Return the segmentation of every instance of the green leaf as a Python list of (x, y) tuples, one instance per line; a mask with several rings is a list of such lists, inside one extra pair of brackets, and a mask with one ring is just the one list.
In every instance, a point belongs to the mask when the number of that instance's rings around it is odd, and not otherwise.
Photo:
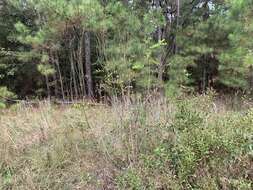
[(133, 70), (140, 70), (144, 68), (144, 64), (142, 63), (135, 63), (132, 67)]

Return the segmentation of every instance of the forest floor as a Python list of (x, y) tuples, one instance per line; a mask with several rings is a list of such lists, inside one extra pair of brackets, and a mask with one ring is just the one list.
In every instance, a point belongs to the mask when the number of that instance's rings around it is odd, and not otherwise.
[(179, 100), (170, 100), (163, 98), (144, 101), (127, 99), (123, 101), (114, 100), (111, 105), (91, 105), (87, 103), (64, 106), (53, 105), (48, 102), (41, 102), (38, 106), (15, 105), (8, 109), (0, 111), (0, 189), (29, 190), (48, 189), (52, 190), (65, 189), (85, 189), (89, 190), (102, 189), (131, 189), (135, 190), (148, 189), (235, 189), (250, 190), (253, 186), (253, 111), (251, 102), (245, 102), (240, 106), (228, 104), (221, 101), (214, 100), (212, 96), (206, 95)]

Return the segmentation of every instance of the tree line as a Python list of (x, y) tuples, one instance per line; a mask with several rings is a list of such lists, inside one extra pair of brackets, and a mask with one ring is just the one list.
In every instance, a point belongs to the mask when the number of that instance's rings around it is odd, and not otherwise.
[(236, 90), (251, 92), (253, 87), (253, 2), (249, 0), (53, 0), (0, 0), (0, 93), (1, 97), (33, 98), (54, 97), (58, 99), (73, 100), (84, 98), (100, 98), (105, 96), (120, 95), (135, 93), (146, 94), (155, 90), (168, 94), (177, 94), (183, 91), (204, 93), (209, 87), (222, 92)]

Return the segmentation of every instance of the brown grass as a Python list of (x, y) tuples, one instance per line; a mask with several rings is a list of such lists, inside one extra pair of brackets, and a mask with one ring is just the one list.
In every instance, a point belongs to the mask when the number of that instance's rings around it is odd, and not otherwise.
[[(179, 138), (173, 129), (177, 105), (177, 101), (169, 101), (163, 98), (150, 101), (127, 99), (124, 102), (114, 99), (111, 106), (93, 106), (86, 103), (66, 106), (56, 106), (46, 102), (41, 102), (37, 107), (18, 105), (2, 112), (0, 116), (0, 189), (97, 189), (147, 189), (147, 183), (152, 182), (153, 186), (149, 189), (184, 189), (188, 186), (182, 181), (181, 174), (177, 174), (171, 160), (166, 155), (160, 147), (168, 143), (178, 143)], [(223, 118), (229, 117), (234, 111), (225, 111), (225, 106), (213, 101), (209, 96), (191, 98), (192, 109), (201, 110), (204, 120), (203, 126), (208, 126)], [(202, 179), (190, 177), (187, 180), (202, 184), (202, 188), (210, 186), (219, 188), (214, 175), (207, 164), (210, 154), (203, 156), (198, 164), (204, 165), (196, 167), (195, 175)], [(242, 170), (247, 172), (251, 180), (252, 164), (245, 153), (241, 158), (245, 158), (241, 162), (234, 164), (235, 168), (230, 168), (228, 173), (238, 173), (243, 166), (247, 167)], [(241, 174), (242, 181), (235, 182), (242, 186), (247, 184), (247, 178)], [(221, 172), (220, 181), (229, 177)], [(187, 138), (188, 133), (182, 132), (181, 136)], [(150, 162), (152, 170), (146, 161)], [(161, 163), (163, 167), (159, 168)]]

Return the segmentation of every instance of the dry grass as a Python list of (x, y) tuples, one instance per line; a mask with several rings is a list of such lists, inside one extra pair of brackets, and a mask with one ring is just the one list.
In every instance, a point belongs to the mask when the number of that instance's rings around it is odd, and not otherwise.
[[(0, 189), (92, 189), (188, 189), (196, 184), (201, 189), (213, 189), (222, 187), (227, 188), (232, 187), (231, 184), (235, 183), (234, 187), (242, 187), (246, 189), (253, 185), (248, 181), (252, 178), (253, 166), (247, 153), (239, 153), (235, 157), (242, 160), (238, 162), (232, 159), (237, 169), (223, 173), (219, 169), (220, 174), (215, 170), (211, 172), (212, 164), (205, 159), (211, 159), (215, 163), (224, 156), (231, 153), (217, 152), (222, 150), (216, 150), (211, 137), (210, 143), (213, 153), (198, 153), (201, 155), (191, 160), (187, 160), (189, 155), (202, 146), (197, 144), (190, 145), (184, 144), (191, 135), (195, 136), (194, 127), (191, 131), (179, 130), (177, 125), (194, 125), (195, 114), (189, 118), (177, 119), (179, 101), (168, 102), (166, 99), (160, 98), (152, 101), (144, 101), (127, 99), (124, 103), (116, 99), (111, 106), (91, 106), (84, 103), (70, 106), (54, 106), (47, 102), (41, 102), (37, 107), (18, 105), (8, 110), (2, 111), (0, 118)], [(231, 143), (237, 142), (235, 134), (231, 132), (233, 126), (237, 125), (238, 113), (225, 111), (223, 106), (215, 104), (210, 97), (205, 96), (192, 99), (185, 103), (193, 110), (198, 109), (203, 120), (199, 125), (206, 126), (228, 125), (232, 128), (220, 128), (223, 132), (227, 130), (231, 138)], [(174, 163), (172, 156), (177, 154), (172, 152), (180, 148), (180, 163)], [(245, 141), (241, 142), (237, 145), (224, 145), (224, 151), (230, 151), (230, 148), (238, 147), (238, 152)], [(244, 126), (243, 135), (252, 135), (252, 129)], [(228, 178), (233, 174), (238, 173), (238, 168), (244, 172), (248, 172), (247, 177), (239, 172), (238, 177)], [(216, 135), (216, 127), (214, 131), (207, 129), (209, 136)], [(219, 146), (223, 148), (223, 143), (230, 138), (223, 134), (225, 139)], [(200, 131), (195, 132), (204, 136), (205, 132)], [(169, 148), (173, 143), (174, 149)], [(221, 164), (219, 167), (228, 167)], [(204, 142), (204, 146), (210, 146)], [(216, 156), (213, 154), (221, 154)]]

